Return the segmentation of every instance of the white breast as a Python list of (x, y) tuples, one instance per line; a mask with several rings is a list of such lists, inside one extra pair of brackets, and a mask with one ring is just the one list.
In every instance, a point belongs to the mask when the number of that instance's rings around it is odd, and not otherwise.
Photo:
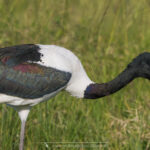
[(69, 72), (73, 75), (72, 76), (66, 88), (66, 90), (72, 94), (72, 95), (77, 97), (82, 98), (84, 97), (84, 91), (89, 84), (93, 83), (88, 77), (79, 59), (70, 51), (64, 48), (58, 46), (52, 45), (38, 45), (41, 49), (40, 51), (43, 55), (41, 59), (42, 61), (43, 62), (38, 62), (39, 64), (58, 69), (64, 71)]

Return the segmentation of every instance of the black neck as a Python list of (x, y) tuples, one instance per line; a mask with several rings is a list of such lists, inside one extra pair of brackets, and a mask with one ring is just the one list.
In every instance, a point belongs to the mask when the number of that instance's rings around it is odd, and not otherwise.
[(134, 70), (127, 69), (124, 71), (116, 77), (116, 78), (109, 82), (105, 83), (97, 84), (99, 83), (91, 84), (87, 87), (87, 88), (85, 92), (85, 98), (93, 99), (103, 97), (114, 93), (118, 91), (125, 86), (135, 78), (135, 74)]
[(137, 77), (141, 77), (145, 78), (150, 79), (150, 53), (143, 53), (134, 59), (123, 72), (119, 74), (116, 78), (109, 82), (100, 84), (96, 83), (90, 84), (86, 89), (84, 94), (84, 98), (93, 99), (103, 97), (114, 93), (118, 91), (129, 83), (134, 79)]

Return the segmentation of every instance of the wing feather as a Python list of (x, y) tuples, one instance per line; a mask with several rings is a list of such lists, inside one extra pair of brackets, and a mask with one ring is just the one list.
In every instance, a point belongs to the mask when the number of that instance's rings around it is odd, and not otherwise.
[(42, 54), (40, 54), (38, 46), (31, 44), (27, 44), (29, 45), (23, 45), (11, 47), (1, 48), (0, 51), (0, 93), (20, 97), (26, 99), (32, 99), (39, 98), (47, 94), (49, 94), (61, 88), (66, 86), (69, 81), (71, 77), (71, 73), (63, 71), (57, 70), (57, 69), (36, 64), (37, 61), (40, 61), (40, 58)]
[(32, 44), (26, 44), (22, 45), (19, 45), (10, 47), (0, 48), (0, 59), (2, 63), (6, 63), (4, 64), (10, 66), (16, 66), (14, 65), (20, 64), (24, 62), (30, 61), (33, 62), (41, 61), (41, 58), (42, 54), (38, 51), (40, 50), (39, 46)]

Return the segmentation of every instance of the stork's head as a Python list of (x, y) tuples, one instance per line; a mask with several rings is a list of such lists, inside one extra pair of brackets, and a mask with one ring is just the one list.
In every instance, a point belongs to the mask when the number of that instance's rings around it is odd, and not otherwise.
[(150, 53), (146, 52), (145, 52), (141, 54), (134, 59), (133, 60), (128, 66), (128, 67), (126, 68), (135, 70), (135, 77), (143, 77), (149, 79), (150, 79)]

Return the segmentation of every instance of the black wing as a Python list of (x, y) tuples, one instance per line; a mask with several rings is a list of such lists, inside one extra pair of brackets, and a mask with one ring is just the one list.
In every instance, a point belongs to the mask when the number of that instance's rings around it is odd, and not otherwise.
[[(54, 68), (42, 66), (34, 63), (30, 63), (26, 61), (31, 61), (35, 62), (40, 60), (41, 54), (37, 54), (38, 49), (39, 48), (35, 46), (30, 44), (31, 45), (21, 46), (16, 46), (12, 47), (12, 51), (11, 52), (11, 47), (7, 48), (4, 48), (0, 49), (0, 93), (6, 94), (8, 95), (15, 96), (27, 99), (30, 99), (39, 98), (47, 94), (49, 94), (61, 88), (67, 86), (65, 85), (69, 82), (71, 75), (71, 73), (58, 70)], [(35, 54), (36, 56), (33, 55)]]
[(10, 47), (0, 48), (0, 60), (1, 60), (6, 63), (5, 64), (9, 66), (13, 66), (18, 64), (22, 64), (20, 63), (25, 62), (29, 61), (34, 62), (41, 61), (41, 57), (42, 55), (39, 51), (40, 49), (38, 45), (30, 44), (25, 44), (23, 45), (19, 45)]

